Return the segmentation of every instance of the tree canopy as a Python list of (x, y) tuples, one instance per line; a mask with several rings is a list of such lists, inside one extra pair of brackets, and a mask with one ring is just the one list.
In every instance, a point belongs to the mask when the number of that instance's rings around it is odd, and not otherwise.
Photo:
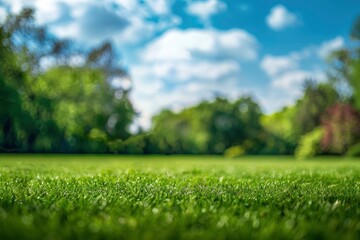
[[(25, 8), (19, 15), (9, 16), (4, 24), (0, 28), (1, 59), (7, 60), (0, 67), (1, 96), (0, 101), (1, 110), (0, 117), (1, 130), (0, 141), (3, 151), (58, 152), (108, 152), (107, 140), (116, 139), (127, 139), (130, 135), (128, 128), (135, 113), (131, 103), (128, 98), (129, 89), (112, 86), (113, 79), (128, 81), (126, 74), (122, 67), (118, 65), (119, 60), (111, 43), (106, 42), (93, 49), (77, 49), (72, 42), (65, 40), (58, 40), (48, 33), (45, 27), (38, 26), (34, 23), (33, 10)], [(79, 59), (79, 63), (74, 63), (74, 58)]]

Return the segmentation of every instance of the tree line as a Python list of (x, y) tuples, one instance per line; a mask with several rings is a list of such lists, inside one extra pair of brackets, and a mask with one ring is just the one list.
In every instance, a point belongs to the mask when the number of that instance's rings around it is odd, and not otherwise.
[(68, 40), (60, 40), (49, 34), (45, 27), (37, 26), (34, 20), (34, 10), (25, 8), (19, 15), (9, 16), (5, 22), (0, 28), (0, 56), (1, 60), (0, 71), (0, 128), (0, 152), (110, 152), (109, 144), (120, 139), (127, 139), (130, 135), (128, 128), (135, 114), (133, 107), (128, 97), (129, 89), (125, 86), (115, 87), (111, 85), (112, 80), (127, 79), (126, 73), (119, 64), (119, 56), (110, 42), (106, 42), (99, 46), (92, 49), (81, 49)]
[(107, 42), (90, 49), (80, 47), (68, 40), (59, 40), (48, 32), (45, 27), (37, 25), (34, 20), (34, 10), (25, 8), (19, 15), (9, 15), (0, 28), (0, 152), (45, 152), (68, 153), (115, 153), (138, 154), (224, 154), (230, 157), (235, 157), (244, 154), (294, 154), (300, 158), (304, 158), (322, 154), (360, 155), (360, 16), (355, 22), (351, 31), (352, 47), (334, 52), (329, 56), (329, 71), (327, 82), (319, 83), (309, 80), (305, 82), (303, 95), (295, 104), (270, 115), (263, 114), (259, 106), (253, 98), (245, 96), (233, 101), (220, 96), (211, 101), (205, 101), (176, 113), (166, 109), (153, 117), (151, 130), (130, 134), (129, 128), (137, 114), (129, 99), (129, 77), (120, 64), (119, 55), (111, 43)]

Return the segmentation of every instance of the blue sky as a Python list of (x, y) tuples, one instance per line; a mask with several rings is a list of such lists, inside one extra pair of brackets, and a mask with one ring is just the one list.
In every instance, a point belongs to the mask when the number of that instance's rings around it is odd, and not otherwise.
[(132, 89), (131, 98), (140, 115), (137, 124), (146, 128), (150, 126), (150, 117), (164, 108), (170, 108), (176, 111), (204, 100), (211, 99), (219, 95), (234, 99), (243, 95), (251, 95), (258, 101), (264, 112), (270, 113), (292, 103), (300, 97), (304, 79), (309, 78), (319, 81), (326, 81), (326, 56), (333, 50), (344, 47), (350, 43), (348, 36), (353, 21), (360, 12), (360, 0), (320, 0), (308, 1), (290, 0), (286, 1), (258, 0), (202, 0), (198, 1), (190, 0), (103, 0), (51, 0), (0, 0), (0, 22), (4, 19), (7, 11), (17, 13), (25, 6), (32, 6), (37, 10), (36, 21), (40, 24), (47, 24), (51, 32), (61, 38), (70, 38), (83, 45), (92, 46), (110, 38), (122, 55), (123, 66), (128, 70), (132, 80)]

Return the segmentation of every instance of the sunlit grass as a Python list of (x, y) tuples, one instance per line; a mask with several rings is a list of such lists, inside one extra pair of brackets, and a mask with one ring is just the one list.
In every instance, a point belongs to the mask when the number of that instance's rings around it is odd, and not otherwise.
[(287, 157), (248, 157), (233, 160), (211, 156), (160, 156), (150, 157), (128, 156), (116, 156), (0, 155), (0, 239), (153, 239), (233, 239), (264, 238), (309, 239), (327, 238), (332, 239), (359, 239), (360, 232), (360, 162), (356, 160), (349, 160), (337, 158), (326, 158), (309, 161), (297, 161)]

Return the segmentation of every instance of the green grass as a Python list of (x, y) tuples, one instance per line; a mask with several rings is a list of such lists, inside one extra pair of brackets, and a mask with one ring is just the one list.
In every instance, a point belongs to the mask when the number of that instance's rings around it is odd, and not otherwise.
[(287, 157), (248, 157), (243, 159), (233, 160), (210, 156), (176, 157), (159, 157), (78, 156), (0, 155), (0, 239), (199, 239), (360, 239), (360, 161), (334, 158), (327, 158), (310, 161), (296, 161)]

